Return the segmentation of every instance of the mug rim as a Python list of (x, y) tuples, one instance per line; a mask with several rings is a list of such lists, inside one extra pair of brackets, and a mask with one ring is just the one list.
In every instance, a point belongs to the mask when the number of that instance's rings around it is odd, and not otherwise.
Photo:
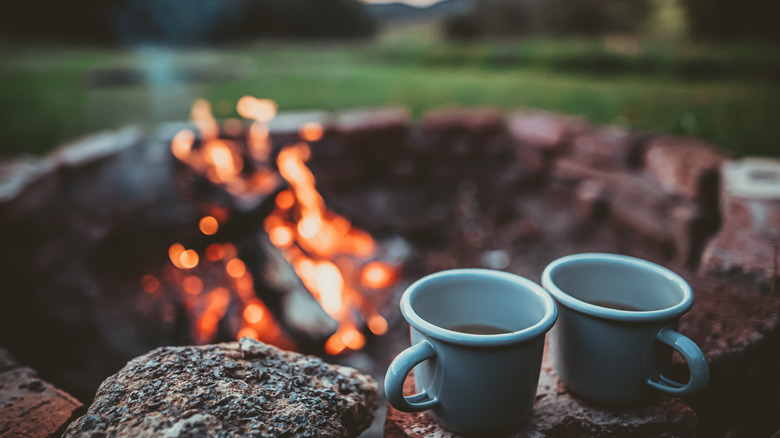
[[(542, 275), (542, 285), (555, 299), (558, 304), (581, 313), (604, 319), (633, 322), (646, 322), (666, 320), (680, 316), (688, 311), (693, 305), (693, 293), (687, 282), (680, 276), (667, 268), (646, 260), (630, 256), (605, 253), (582, 253), (562, 257), (555, 260), (546, 266)], [(648, 270), (662, 276), (677, 286), (684, 296), (677, 304), (663, 309), (643, 311), (622, 310), (598, 306), (576, 298), (561, 290), (552, 279), (554, 272), (562, 266), (576, 264), (585, 261), (601, 261), (616, 265), (630, 266)]]
[[(545, 333), (551, 329), (557, 318), (557, 308), (554, 300), (541, 286), (530, 280), (515, 274), (497, 270), (474, 268), (463, 268), (442, 271), (425, 276), (417, 280), (406, 289), (401, 297), (400, 304), (402, 314), (410, 325), (425, 335), (438, 340), (459, 345), (479, 347), (492, 347), (510, 345), (527, 341)], [(489, 335), (464, 333), (446, 329), (425, 320), (415, 311), (411, 303), (413, 297), (427, 284), (444, 278), (463, 275), (474, 277), (488, 277), (494, 279), (508, 280), (533, 295), (544, 306), (544, 314), (541, 319), (529, 327), (513, 332)]]

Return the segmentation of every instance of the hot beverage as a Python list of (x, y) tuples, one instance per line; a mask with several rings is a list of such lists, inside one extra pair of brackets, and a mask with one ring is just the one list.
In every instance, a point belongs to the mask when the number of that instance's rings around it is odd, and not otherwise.
[(481, 335), (490, 335), (508, 333), (509, 331), (499, 327), (493, 325), (477, 323), (478, 324), (464, 324), (447, 327), (443, 328), (454, 331), (463, 333)]
[(618, 310), (631, 311), (642, 311), (647, 310), (631, 305), (621, 304), (605, 301), (588, 301), (588, 303), (596, 306)]

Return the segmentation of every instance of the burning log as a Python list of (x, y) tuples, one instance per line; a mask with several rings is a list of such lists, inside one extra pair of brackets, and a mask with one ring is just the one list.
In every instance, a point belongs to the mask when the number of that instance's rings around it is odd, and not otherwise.
[(336, 332), (338, 325), (322, 308), (305, 286), (292, 267), (277, 248), (270, 241), (267, 234), (261, 231), (243, 243), (239, 248), (239, 254), (254, 279), (254, 288), (256, 293), (274, 313), (284, 327), (293, 337), (304, 351), (319, 350), (328, 338)]
[(123, 437), (152, 436), (288, 436), (311, 437), (356, 437), (371, 424), (378, 399), (378, 386), (373, 379), (350, 368), (328, 364), (317, 358), (284, 351), (243, 337), (239, 342), (193, 347), (170, 347), (160, 348), (129, 362), (123, 369), (103, 382), (93, 403), (86, 414), (71, 424), (64, 436), (110, 436)]

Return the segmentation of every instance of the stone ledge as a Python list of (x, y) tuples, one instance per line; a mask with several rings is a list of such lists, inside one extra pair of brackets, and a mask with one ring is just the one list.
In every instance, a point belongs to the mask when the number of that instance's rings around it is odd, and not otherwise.
[(747, 158), (737, 161), (724, 162), (721, 173), (723, 180), (721, 192), (722, 227), (718, 234), (709, 243), (703, 253), (699, 270), (701, 274), (733, 276), (741, 274), (751, 284), (757, 284), (766, 289), (770, 289), (773, 274), (778, 270), (778, 266), (772, 266), (774, 255), (772, 245), (780, 245), (780, 159)]
[[(527, 421), (517, 430), (507, 436), (514, 438), (570, 437), (604, 437), (635, 436), (642, 437), (651, 436), (672, 438), (677, 437), (695, 437), (697, 428), (697, 415), (679, 398), (664, 398), (654, 403), (642, 406), (626, 408), (607, 408), (592, 404), (570, 394), (558, 379), (549, 362), (545, 360), (543, 364), (534, 409)], [(441, 427), (425, 413), (405, 413), (388, 406), (385, 427), (385, 437), (392, 438), (454, 438), (462, 436)], [(415, 393), (413, 377), (408, 377), (404, 386), (405, 394)]]
[(30, 438), (60, 436), (70, 422), (78, 416), (83, 410), (83, 405), (70, 395), (48, 383), (39, 379), (36, 372), (30, 368), (22, 366), (15, 362), (5, 350), (0, 349), (0, 436), (9, 438), (14, 437), (21, 437)]

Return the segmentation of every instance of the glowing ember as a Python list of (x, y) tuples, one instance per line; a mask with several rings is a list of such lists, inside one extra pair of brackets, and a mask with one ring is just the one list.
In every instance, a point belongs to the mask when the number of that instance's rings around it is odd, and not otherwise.
[(334, 355), (340, 354), (344, 350), (346, 349), (346, 345), (343, 341), (341, 336), (337, 334), (332, 336), (327, 340), (325, 344), (324, 349), (327, 354)]
[(169, 255), (170, 259), (175, 266), (179, 263), (179, 257), (185, 250), (184, 246), (178, 243), (173, 243), (169, 248)]
[(388, 328), (388, 324), (386, 320), (380, 315), (377, 314), (370, 317), (367, 324), (370, 331), (376, 335), (382, 335), (386, 333)]
[(338, 320), (341, 314), (344, 309), (342, 305), (342, 293), (344, 286), (344, 281), (340, 271), (333, 263), (325, 261), (318, 264), (314, 270), (314, 288), (319, 294), (321, 303), (324, 310), (330, 315)]
[(235, 246), (231, 243), (223, 243), (222, 246), (224, 253), (224, 257), (227, 259), (231, 259), (236, 257), (237, 255), (237, 251)]
[(193, 295), (197, 295), (201, 293), (203, 289), (203, 284), (202, 280), (198, 277), (194, 275), (190, 275), (185, 278), (182, 283), (183, 289), (189, 294)]
[(191, 112), (191, 118), (193, 122), (198, 128), (204, 140), (210, 140), (216, 138), (219, 132), (219, 126), (212, 114), (211, 105), (206, 99), (197, 99), (194, 103)]
[(374, 261), (365, 266), (362, 277), (362, 283), (369, 288), (376, 289), (385, 288), (393, 284), (395, 280), (395, 273), (393, 269), (386, 265), (380, 262)]
[(160, 282), (155, 276), (151, 275), (145, 275), (141, 281), (142, 287), (146, 293), (153, 293), (159, 290), (160, 286)]
[(193, 133), (188, 130), (180, 130), (174, 137), (171, 144), (172, 153), (180, 160), (186, 162), (189, 157), (195, 138)]
[(278, 107), (278, 105), (273, 101), (269, 99), (258, 99), (251, 96), (244, 96), (238, 100), (237, 111), (243, 118), (255, 120), (264, 123), (268, 123), (275, 117)]
[(256, 122), (251, 125), (248, 137), (248, 143), (250, 152), (255, 160), (262, 161), (268, 160), (271, 151), (271, 147), (268, 127), (262, 123)]
[(197, 266), (199, 262), (199, 258), (198, 254), (195, 250), (189, 249), (182, 252), (179, 257), (179, 264), (177, 267), (184, 269), (191, 269)]
[(365, 343), (365, 338), (363, 334), (354, 327), (349, 327), (347, 331), (342, 335), (342, 339), (349, 349), (358, 350), (364, 347)]
[(246, 267), (243, 261), (237, 258), (229, 261), (226, 266), (226, 270), (229, 275), (234, 278), (238, 278), (242, 276), (246, 273)]
[(241, 329), (240, 329), (237, 335), (237, 339), (242, 339), (240, 338), (246, 337), (254, 339), (259, 340), (259, 336), (257, 331), (254, 329), (250, 327), (245, 327)]
[(246, 306), (243, 313), (244, 318), (248, 323), (253, 324), (260, 322), (264, 315), (263, 309), (257, 304), (252, 303)]
[(218, 230), (219, 226), (217, 219), (211, 216), (205, 216), (200, 220), (199, 224), (199, 228), (202, 233), (206, 235), (211, 235), (215, 234)]
[(280, 226), (274, 228), (269, 231), (269, 237), (271, 241), (276, 247), (281, 248), (285, 248), (293, 243), (293, 234), (292, 230), (288, 227), (284, 226)]
[(291, 191), (287, 190), (283, 190), (277, 194), (275, 200), (276, 206), (280, 209), (285, 210), (289, 209), (293, 207), (295, 203), (295, 197)]
[(324, 131), (323, 127), (321, 124), (314, 122), (310, 122), (303, 124), (299, 130), (299, 136), (304, 140), (310, 142), (318, 141), (322, 138)]
[(217, 243), (209, 245), (206, 249), (206, 258), (211, 261), (217, 261), (223, 259), (225, 255), (225, 250), (224, 252), (223, 246)]

